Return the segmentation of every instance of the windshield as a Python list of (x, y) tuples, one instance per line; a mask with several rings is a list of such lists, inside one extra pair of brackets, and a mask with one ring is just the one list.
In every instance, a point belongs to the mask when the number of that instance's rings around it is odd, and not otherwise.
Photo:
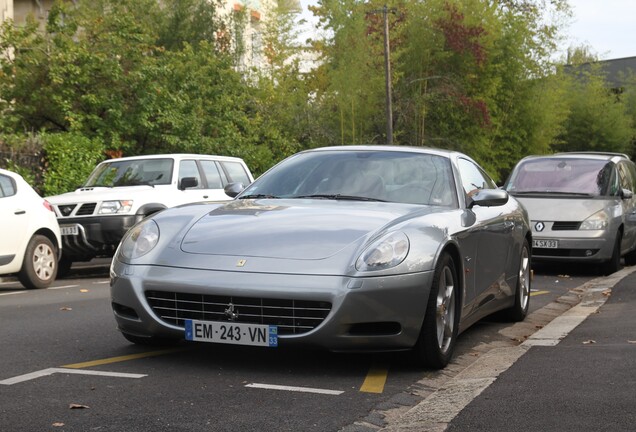
[(566, 193), (579, 195), (598, 196), (617, 194), (618, 182), (615, 172), (613, 163), (603, 160), (548, 157), (547, 158), (533, 159), (520, 163), (512, 174), (506, 188), (510, 193)]
[(350, 151), (323, 151), (302, 153), (288, 158), (262, 176), (239, 196), (240, 199), (261, 197), (274, 198), (304, 198), (379, 201), (448, 206), (457, 207), (457, 195), (449, 160), (441, 156), (412, 152), (360, 150)]
[(97, 166), (86, 182), (86, 187), (104, 187), (170, 184), (172, 176), (173, 164), (173, 159), (156, 159), (115, 160), (111, 162), (107, 161)]

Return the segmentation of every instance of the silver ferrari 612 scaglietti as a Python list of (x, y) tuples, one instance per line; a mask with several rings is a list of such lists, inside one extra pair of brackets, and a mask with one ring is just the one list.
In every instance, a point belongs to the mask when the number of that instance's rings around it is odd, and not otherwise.
[(495, 183), (472, 159), (461, 153), (436, 149), (381, 146), (343, 146), (302, 151), (276, 165), (239, 193), (242, 185), (230, 184), (225, 191), (237, 198), (228, 202), (204, 202), (165, 210), (138, 223), (124, 236), (111, 266), (111, 303), (120, 332), (132, 343), (163, 344), (182, 340), (273, 347), (304, 343), (336, 351), (362, 351), (411, 350), (424, 367), (442, 368), (450, 361), (458, 334), (484, 316), (497, 312), (512, 320), (523, 320), (529, 311), (531, 236), (526, 210)]

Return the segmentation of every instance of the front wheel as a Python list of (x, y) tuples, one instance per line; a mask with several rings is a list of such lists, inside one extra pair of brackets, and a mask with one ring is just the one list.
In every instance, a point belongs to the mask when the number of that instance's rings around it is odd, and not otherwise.
[(456, 267), (450, 254), (444, 253), (440, 258), (436, 266), (423, 324), (419, 337), (414, 349), (415, 356), (424, 366), (436, 369), (442, 369), (448, 364), (452, 356), (458, 335), (459, 319), (459, 298), (458, 294), (459, 284)]
[(57, 272), (58, 258), (56, 249), (52, 243), (46, 236), (40, 235), (34, 235), (30, 240), (27, 246), (22, 267), (18, 275), (18, 279), (25, 288), (30, 289), (40, 289), (48, 287), (55, 279)]
[(606, 262), (602, 264), (602, 273), (605, 275), (609, 275), (616, 272), (620, 270), (621, 250), (621, 246), (622, 236), (620, 230), (617, 234), (614, 246), (613, 251), (612, 257)]
[(530, 250), (528, 242), (525, 240), (521, 250), (520, 258), (520, 262), (517, 283), (515, 293), (515, 298), (514, 305), (510, 308), (503, 311), (503, 317), (508, 320), (514, 322), (523, 321), (528, 314), (529, 306), (529, 298), (531, 289)]

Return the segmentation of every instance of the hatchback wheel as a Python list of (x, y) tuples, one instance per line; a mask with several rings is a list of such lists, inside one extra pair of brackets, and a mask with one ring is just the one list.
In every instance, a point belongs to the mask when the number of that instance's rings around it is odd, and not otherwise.
[(18, 274), (18, 278), (24, 287), (30, 289), (39, 289), (48, 287), (56, 278), (58, 261), (56, 249), (48, 238), (42, 235), (34, 235), (29, 242), (27, 246), (23, 263), (22, 268)]

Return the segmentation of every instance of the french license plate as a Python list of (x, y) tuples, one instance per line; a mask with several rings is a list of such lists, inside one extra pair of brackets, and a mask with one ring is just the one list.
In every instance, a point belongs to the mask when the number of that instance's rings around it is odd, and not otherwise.
[(185, 339), (191, 341), (209, 342), (242, 345), (273, 347), (278, 347), (278, 326), (227, 322), (217, 322), (194, 320), (185, 320)]
[(77, 225), (60, 225), (60, 229), (61, 235), (79, 235), (79, 229)]
[(533, 240), (533, 247), (536, 248), (543, 248), (554, 249), (558, 248), (558, 241), (556, 240)]

